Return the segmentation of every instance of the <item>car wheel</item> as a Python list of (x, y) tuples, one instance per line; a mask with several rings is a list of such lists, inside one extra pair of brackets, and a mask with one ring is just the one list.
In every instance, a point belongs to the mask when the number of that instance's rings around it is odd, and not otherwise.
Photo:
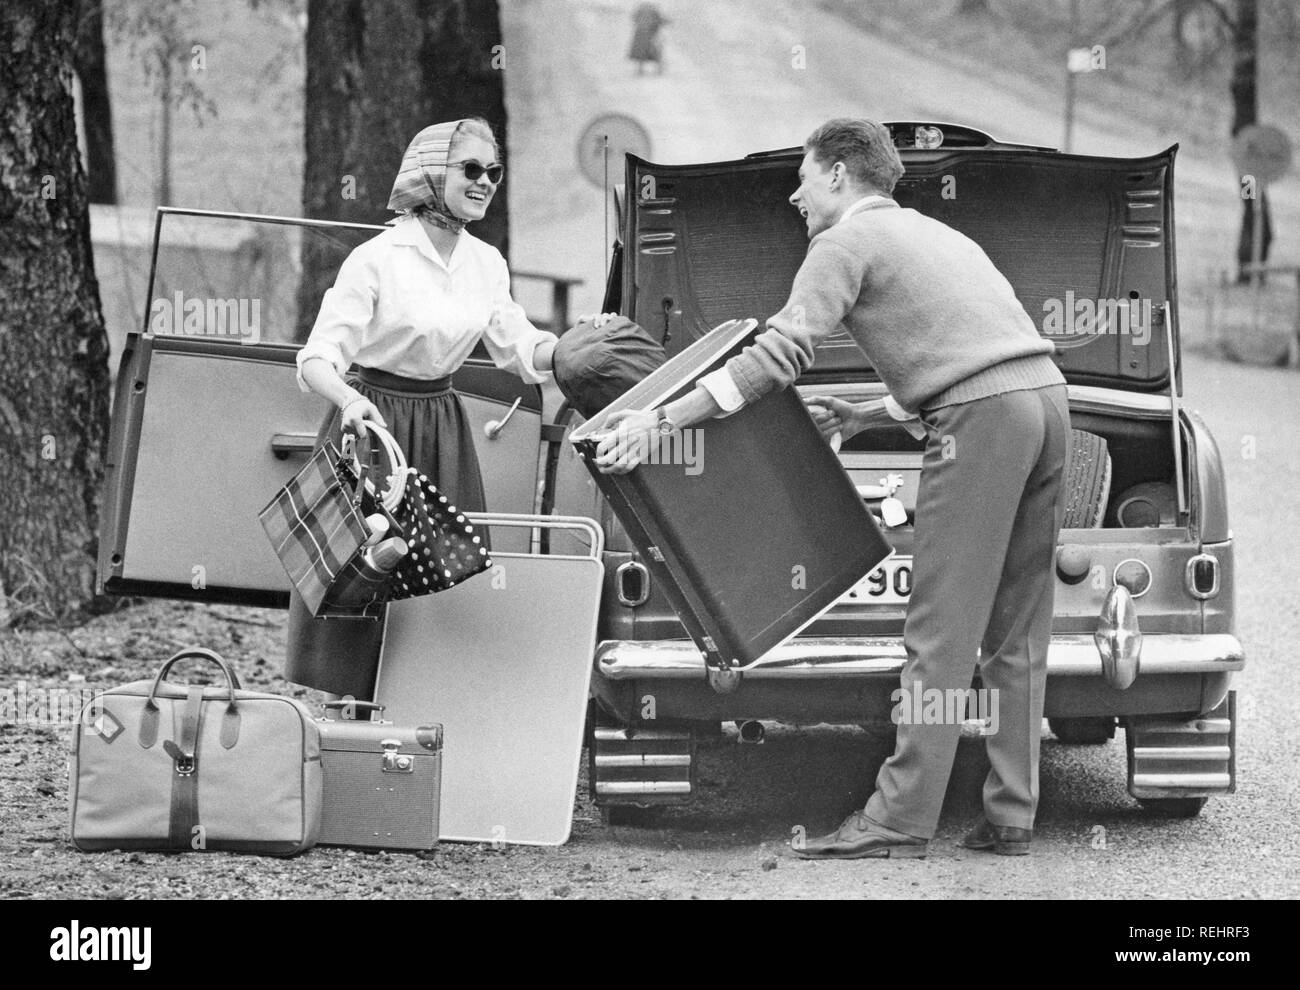
[(1138, 799), (1143, 809), (1157, 816), (1169, 818), (1192, 818), (1198, 816), (1208, 799), (1203, 796), (1199, 797), (1161, 798)]
[(1114, 717), (1078, 717), (1074, 718), (1049, 718), (1049, 728), (1061, 743), (1073, 745), (1098, 745), (1106, 743), (1114, 737), (1116, 721)]

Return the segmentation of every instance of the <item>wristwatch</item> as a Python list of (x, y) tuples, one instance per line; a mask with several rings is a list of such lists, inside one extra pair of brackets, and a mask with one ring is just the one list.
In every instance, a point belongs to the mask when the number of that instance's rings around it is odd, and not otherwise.
[(676, 431), (677, 427), (667, 415), (666, 406), (660, 406), (657, 410), (657, 424), (659, 432), (662, 436), (670, 436)]

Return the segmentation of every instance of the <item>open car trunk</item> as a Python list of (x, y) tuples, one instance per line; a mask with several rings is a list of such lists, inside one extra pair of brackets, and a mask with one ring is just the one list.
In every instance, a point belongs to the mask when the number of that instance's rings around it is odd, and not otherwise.
[[(1106, 438), (1114, 467), (1109, 497), (1146, 483), (1176, 485), (1170, 355), (1178, 354), (1174, 252), (1172, 187), (1176, 146), (1146, 159), (1115, 159), (1065, 155), (1046, 150), (995, 145), (900, 151), (906, 170), (893, 193), (900, 205), (933, 216), (977, 241), (1009, 281), (1042, 334), (1055, 343), (1057, 363), (1071, 386), (1076, 426)], [(800, 148), (726, 162), (664, 167), (629, 155), (625, 187), (637, 193), (623, 211), (619, 292), (622, 309), (663, 341), (671, 356), (725, 319), (751, 316), (762, 319), (782, 308), (808, 245), (804, 222), (787, 200), (797, 186)], [(899, 497), (912, 509), (922, 446), (895, 429), (862, 433), (845, 445), (842, 459), (857, 482), (873, 485), (890, 473), (905, 478)], [(798, 380), (801, 390), (858, 399), (884, 394), (877, 375), (843, 328), (819, 345), (813, 366)], [(1101, 524), (1116, 527), (1119, 498), (1110, 498)], [(1178, 365), (1173, 362), (1172, 386), (1178, 386)]]
[[(1103, 159), (1032, 150), (964, 149), (902, 152), (906, 171), (894, 192), (898, 202), (948, 224), (978, 242), (1011, 283), (1030, 317), (1057, 346), (1059, 365), (1070, 383), (1145, 392), (1169, 391), (1168, 321), (1176, 318), (1172, 190), (1175, 147), (1143, 159)], [(803, 220), (787, 200), (796, 187), (801, 151), (790, 151), (719, 163), (663, 167), (629, 155), (625, 188), (636, 193), (623, 216), (622, 310), (663, 340), (671, 356), (716, 325), (730, 318), (766, 318), (781, 308), (808, 246)], [(800, 379), (800, 385), (876, 380), (862, 353), (841, 329), (819, 347), (813, 367)], [(1072, 318), (1055, 327), (1053, 313)]]
[[(1184, 438), (1174, 431), (1178, 388), (1177, 320), (1172, 201), (1174, 148), (1144, 159), (1110, 159), (1063, 155), (1045, 149), (964, 146), (931, 150), (899, 148), (906, 172), (893, 193), (900, 204), (939, 219), (977, 241), (1009, 281), (1042, 334), (1055, 343), (1058, 364), (1070, 385), (1073, 426), (1104, 439), (1094, 503), (1062, 540), (1105, 544), (1099, 560), (1129, 541), (1189, 543)], [(665, 167), (629, 156), (625, 188), (636, 194), (623, 204), (613, 297), (622, 310), (662, 340), (671, 357), (727, 318), (767, 317), (782, 308), (808, 245), (804, 221), (787, 200), (797, 186), (802, 150), (794, 149), (733, 161)], [(855, 484), (876, 486), (893, 474), (903, 479), (897, 495), (908, 512), (907, 523), (885, 531), (897, 554), (850, 593), (812, 631), (822, 635), (893, 634), (900, 630), (910, 590), (914, 513), (924, 443), (895, 428), (866, 431), (846, 442), (839, 457)], [(797, 382), (803, 394), (833, 394), (851, 400), (881, 396), (885, 390), (862, 352), (841, 328), (818, 347), (813, 366)], [(654, 596), (615, 635), (651, 639), (681, 636), (672, 614)], [(1059, 621), (1091, 630), (1097, 619), (1089, 584), (1059, 594)], [(1153, 629), (1177, 604), (1162, 591), (1145, 600)], [(626, 545), (614, 531), (607, 546)]]

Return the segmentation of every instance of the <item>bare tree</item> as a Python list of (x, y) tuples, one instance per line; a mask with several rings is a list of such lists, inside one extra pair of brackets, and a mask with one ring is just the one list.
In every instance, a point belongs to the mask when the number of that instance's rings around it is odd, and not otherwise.
[[(497, 0), (394, 0), (379, 5), (355, 0), (309, 0), (306, 51), (304, 215), (311, 217), (375, 223), (389, 219), (385, 206), (404, 148), (420, 129), (435, 122), (469, 116), (482, 116), (492, 124), (505, 151), (506, 128), (503, 75), (508, 55), (502, 45)], [(305, 340), (323, 292), (336, 275), (337, 256), (324, 257), (305, 241), (298, 336)], [(508, 252), (507, 196), (499, 195), (486, 219), (475, 225), (474, 234)]]
[(217, 113), (215, 103), (205, 95), (200, 80), (206, 64), (203, 46), (193, 44), (192, 37), (193, 0), (116, 0), (108, 13), (108, 24), (115, 38), (127, 43), (133, 55), (140, 58), (146, 77), (154, 89), (160, 108), (159, 155), (155, 194), (158, 204), (169, 205), (173, 200), (171, 179), (173, 119), (176, 109), (188, 106), (199, 124)]
[(0, 260), (0, 478), (0, 622), (33, 616), (59, 619), (93, 598), (97, 508), (108, 416), (108, 346), (93, 268), (84, 172), (77, 144), (73, 86), (77, 35), (76, 4), (33, 0), (6, 0), (0, 7), (0, 93)]

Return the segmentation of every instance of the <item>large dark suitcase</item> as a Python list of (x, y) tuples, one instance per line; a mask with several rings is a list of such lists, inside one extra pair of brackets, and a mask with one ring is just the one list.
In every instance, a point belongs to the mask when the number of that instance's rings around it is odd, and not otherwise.
[(735, 687), (735, 672), (754, 663), (817, 618), (893, 552), (838, 459), (823, 439), (794, 386), (769, 394), (729, 416), (698, 423), (693, 436), (677, 438), (680, 457), (660, 446), (656, 458), (623, 475), (601, 474), (592, 461), (607, 419), (619, 409), (654, 409), (692, 390), (701, 376), (717, 368), (754, 339), (757, 323), (749, 320), (726, 322), (701, 338), (576, 430), (571, 438), (600, 489), (706, 659), (715, 688)]
[(390, 722), (370, 719), (383, 713), (383, 705), (351, 700), (326, 703), (327, 716), (315, 721), (320, 733), (322, 788), (322, 805), (319, 844), (366, 848), (428, 850), (438, 842), (443, 740), (442, 726), (399, 727)]

